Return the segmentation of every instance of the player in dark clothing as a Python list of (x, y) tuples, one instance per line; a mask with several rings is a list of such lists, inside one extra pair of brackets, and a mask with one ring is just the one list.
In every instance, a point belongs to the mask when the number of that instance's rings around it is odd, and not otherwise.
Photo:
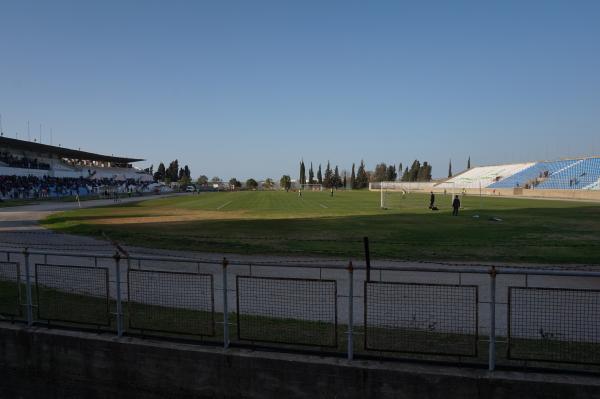
[(431, 192), (430, 198), (430, 202), (429, 209), (433, 209), (435, 201), (435, 196), (433, 192)]
[(456, 195), (452, 203), (453, 211), (452, 215), (454, 216), (458, 216), (458, 212), (461, 205), (461, 203), (458, 195)]

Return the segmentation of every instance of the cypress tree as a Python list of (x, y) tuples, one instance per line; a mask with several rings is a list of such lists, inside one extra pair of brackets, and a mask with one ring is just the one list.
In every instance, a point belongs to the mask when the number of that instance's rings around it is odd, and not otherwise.
[(402, 163), (399, 163), (399, 165), (397, 171), (397, 175), (399, 182), (402, 178), (402, 176), (401, 175), (403, 171), (403, 167)]
[(355, 165), (353, 162), (352, 167), (350, 181), (350, 187), (351, 189), (355, 189), (356, 187), (356, 180), (355, 169)]
[(471, 167), (471, 160), (469, 155), (467, 166), (467, 169), (470, 169)]
[(417, 181), (422, 182), (430, 181), (431, 179), (431, 166), (427, 163), (429, 162), (425, 161), (419, 170)]
[(332, 180), (332, 186), (336, 188), (339, 188), (341, 185), (341, 178), (339, 172), (338, 166), (336, 165), (334, 169), (334, 172)]
[(409, 167), (406, 167), (402, 177), (402, 181), (407, 182), (411, 181), (410, 180), (410, 174), (408, 168)]
[(323, 179), (323, 185), (327, 188), (331, 188), (333, 185), (333, 173), (330, 166), (330, 162), (328, 160)]
[(299, 181), (300, 185), (304, 185), (306, 183), (305, 166), (303, 160), (301, 160), (300, 166), (299, 177)]
[(395, 165), (389, 165), (386, 172), (386, 180), (389, 181), (395, 181), (397, 177), (396, 169)]
[(169, 166), (165, 173), (165, 177), (171, 181), (172, 182), (176, 182), (178, 179), (179, 166), (178, 165), (178, 160), (177, 159), (173, 161), (172, 161)]
[(420, 162), (417, 160), (415, 160), (412, 165), (409, 172), (409, 180), (410, 182), (414, 182), (418, 181), (419, 173), (421, 166)]
[(356, 188), (360, 188), (359, 189), (368, 187), (369, 178), (367, 173), (366, 172), (364, 162), (362, 159), (358, 169), (356, 179)]
[(166, 170), (164, 164), (164, 163), (161, 162), (158, 167), (157, 171), (154, 175), (154, 179), (160, 181), (164, 181), (166, 174)]
[(314, 174), (312, 162), (311, 161), (309, 172), (309, 184), (314, 184)]
[(375, 169), (371, 177), (371, 181), (377, 182), (381, 182), (385, 180), (386, 180), (387, 174), (387, 166), (385, 163), (381, 163), (376, 165)]
[(453, 176), (452, 172), (452, 168), (451, 159), (449, 162), (448, 177), (449, 178), (451, 178)]
[(321, 169), (321, 164), (319, 164), (319, 167), (317, 173), (317, 178), (318, 184), (323, 184), (323, 181)]

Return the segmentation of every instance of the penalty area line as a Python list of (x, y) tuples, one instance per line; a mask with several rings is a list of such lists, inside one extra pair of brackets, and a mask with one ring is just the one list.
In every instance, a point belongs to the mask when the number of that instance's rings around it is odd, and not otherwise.
[(219, 210), (227, 206), (233, 202), (234, 201), (229, 201), (215, 209)]
[(319, 204), (321, 207), (327, 209), (328, 207), (327, 206), (323, 204)]

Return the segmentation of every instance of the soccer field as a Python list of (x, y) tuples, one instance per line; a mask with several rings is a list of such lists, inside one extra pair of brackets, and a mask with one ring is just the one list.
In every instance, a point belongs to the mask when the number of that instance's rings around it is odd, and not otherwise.
[(75, 210), (53, 215), (43, 222), (45, 226), (61, 232), (98, 236), (104, 232), (117, 241), (132, 245), (156, 248), (247, 254), (298, 255), (313, 255), (363, 259), (362, 237), (369, 236), (372, 257), (414, 260), (493, 261), (547, 263), (597, 263), (600, 258), (600, 206), (594, 203), (469, 196), (462, 197), (463, 208), (457, 218), (451, 215), (450, 196), (438, 195), (436, 201), (439, 211), (429, 211), (429, 194), (391, 194), (388, 198), (389, 210), (379, 209), (380, 193), (364, 191), (336, 191), (333, 196), (328, 192), (304, 192), (300, 199), (297, 192), (245, 191), (182, 196), (105, 207)]

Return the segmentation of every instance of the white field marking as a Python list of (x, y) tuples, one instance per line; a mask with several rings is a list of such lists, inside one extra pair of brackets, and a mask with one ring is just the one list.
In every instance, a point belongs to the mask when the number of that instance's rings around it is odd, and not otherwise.
[(229, 201), (215, 209), (219, 210), (225, 207), (233, 202), (234, 201)]
[(327, 209), (328, 207), (327, 206), (323, 204), (319, 204), (321, 207)]

